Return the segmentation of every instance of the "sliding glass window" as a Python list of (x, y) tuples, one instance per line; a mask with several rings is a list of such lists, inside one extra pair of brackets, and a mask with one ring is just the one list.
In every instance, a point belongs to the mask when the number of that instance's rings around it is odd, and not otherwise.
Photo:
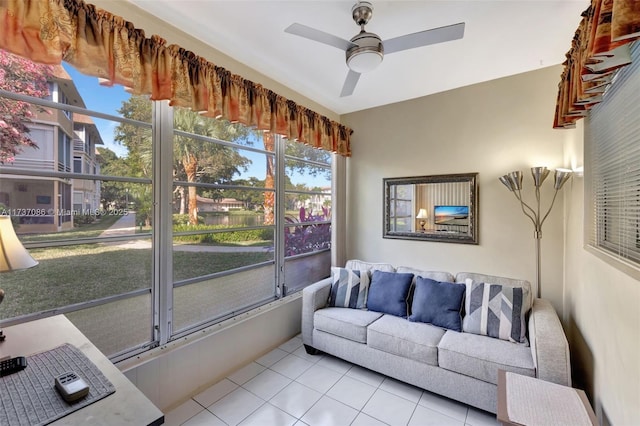
[[(37, 65), (0, 51), (0, 108), (4, 117), (0, 122), (0, 214), (10, 215), (18, 237), (39, 265), (30, 269), (2, 274), (1, 287), (7, 294), (0, 308), (0, 326), (63, 313), (107, 355), (117, 361), (275, 300), (329, 275), (331, 252), (331, 154), (238, 124), (216, 119), (128, 93), (123, 87), (102, 87), (96, 78), (83, 76), (68, 65), (54, 67)], [(30, 80), (38, 90), (23, 90)]]

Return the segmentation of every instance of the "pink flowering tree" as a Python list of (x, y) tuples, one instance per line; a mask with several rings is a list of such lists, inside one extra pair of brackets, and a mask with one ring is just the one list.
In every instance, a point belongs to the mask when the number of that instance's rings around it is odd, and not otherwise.
[[(0, 49), (0, 89), (40, 98), (48, 97), (49, 93), (47, 82), (52, 75), (52, 66), (37, 64), (29, 60)], [(34, 114), (34, 106), (28, 103), (9, 99), (0, 96), (0, 164), (14, 161), (14, 157), (26, 147), (38, 148), (29, 135), (27, 124), (31, 122)]]

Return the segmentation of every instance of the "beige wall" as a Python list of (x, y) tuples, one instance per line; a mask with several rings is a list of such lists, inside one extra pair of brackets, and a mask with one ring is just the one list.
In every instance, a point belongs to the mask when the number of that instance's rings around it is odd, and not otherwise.
[[(532, 182), (529, 170), (531, 166), (563, 167), (563, 141), (571, 131), (552, 130), (552, 121), (561, 67), (556, 66), (391, 105), (345, 115), (342, 121), (354, 129), (352, 150), (354, 155), (348, 160), (348, 228), (347, 257), (454, 272), (470, 271), (528, 279), (535, 283), (535, 247), (532, 223), (523, 214), (515, 197), (498, 181), (498, 177), (514, 169), (525, 172), (523, 197), (533, 202)], [(383, 177), (479, 172), (479, 245), (382, 239)], [(562, 193), (557, 204), (544, 226), (542, 244), (542, 280), (543, 296), (552, 300), (558, 312), (562, 310), (563, 250)], [(545, 206), (551, 201), (552, 183), (545, 182), (542, 198)]]
[[(571, 349), (575, 386), (584, 388), (591, 397), (597, 413), (603, 424), (624, 425), (634, 425), (640, 423), (640, 310), (637, 305), (640, 300), (640, 282), (584, 248), (585, 217), (584, 212), (584, 180), (589, 177), (587, 169), (585, 179), (574, 179), (567, 188), (565, 212), (566, 235), (565, 252), (565, 322)], [(566, 140), (565, 155), (568, 161), (575, 161), (577, 165), (582, 165), (583, 149), (582, 137)]]

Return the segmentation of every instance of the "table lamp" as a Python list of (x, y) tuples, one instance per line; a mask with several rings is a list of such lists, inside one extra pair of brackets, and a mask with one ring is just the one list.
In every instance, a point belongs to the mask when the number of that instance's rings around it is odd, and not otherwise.
[[(27, 250), (23, 247), (14, 230), (10, 216), (0, 216), (0, 273), (8, 272), (30, 268), (39, 264), (36, 260), (31, 257)], [(4, 297), (4, 291), (0, 288), (0, 304)], [(0, 342), (4, 340), (5, 336), (0, 329)]]
[(420, 225), (422, 232), (423, 230), (424, 233), (425, 229), (426, 220), (428, 216), (426, 210), (427, 209), (419, 209), (419, 211), (416, 217), (418, 219), (420, 219)]

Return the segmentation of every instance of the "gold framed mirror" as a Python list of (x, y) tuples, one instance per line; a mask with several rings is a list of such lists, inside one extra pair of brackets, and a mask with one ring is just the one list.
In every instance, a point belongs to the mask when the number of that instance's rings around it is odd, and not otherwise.
[(419, 240), (471, 244), (478, 244), (478, 196), (477, 173), (438, 175), (396, 178), (383, 178), (384, 191), (383, 238)]

